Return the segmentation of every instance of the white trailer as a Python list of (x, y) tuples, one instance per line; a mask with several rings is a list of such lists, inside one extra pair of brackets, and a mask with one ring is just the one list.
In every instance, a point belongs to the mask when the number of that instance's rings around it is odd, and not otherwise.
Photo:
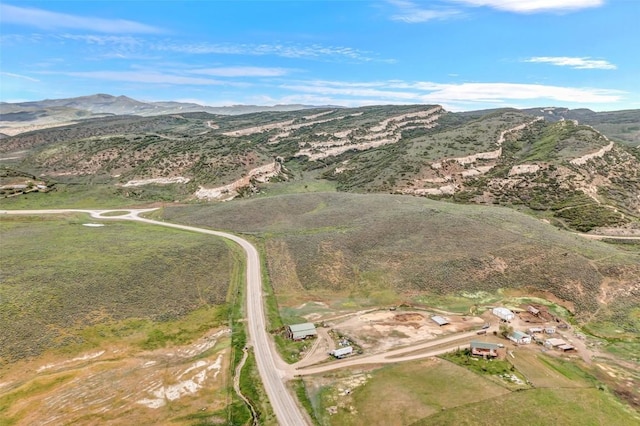
[(352, 354), (353, 352), (353, 347), (351, 346), (348, 346), (340, 348), (334, 350), (330, 352), (330, 355), (340, 359)]

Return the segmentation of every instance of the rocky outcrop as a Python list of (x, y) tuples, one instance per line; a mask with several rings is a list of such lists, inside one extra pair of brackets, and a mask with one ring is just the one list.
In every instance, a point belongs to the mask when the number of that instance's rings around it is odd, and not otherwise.
[(159, 184), (161, 185), (177, 183), (183, 184), (187, 183), (191, 180), (185, 177), (177, 176), (178, 177), (162, 178), (154, 178), (138, 180), (131, 180), (121, 186), (125, 187), (129, 187), (142, 186), (152, 184)]
[(511, 177), (512, 176), (524, 174), (534, 173), (540, 170), (541, 166), (536, 164), (524, 164), (520, 165), (517, 165), (512, 167), (510, 170), (508, 175)]
[(443, 107), (437, 106), (427, 110), (401, 114), (382, 120), (377, 124), (371, 127), (363, 134), (356, 131), (360, 129), (350, 129), (342, 130), (326, 136), (327, 140), (311, 142), (308, 147), (303, 147), (294, 155), (298, 157), (306, 156), (309, 161), (315, 161), (332, 156), (336, 156), (351, 150), (362, 151), (385, 145), (397, 143), (402, 137), (401, 131), (410, 129), (419, 128), (429, 129), (435, 127)]
[(593, 159), (602, 157), (613, 148), (614, 145), (612, 141), (608, 145), (593, 153), (587, 154), (576, 159), (570, 160), (570, 163), (574, 165), (584, 165), (589, 161)]
[(229, 184), (213, 188), (206, 188), (201, 186), (194, 195), (197, 199), (212, 200), (220, 200), (225, 201), (230, 200), (238, 196), (243, 188), (250, 188), (254, 182), (267, 182), (273, 177), (279, 175), (282, 171), (282, 164), (278, 161), (273, 162), (250, 170), (247, 175)]

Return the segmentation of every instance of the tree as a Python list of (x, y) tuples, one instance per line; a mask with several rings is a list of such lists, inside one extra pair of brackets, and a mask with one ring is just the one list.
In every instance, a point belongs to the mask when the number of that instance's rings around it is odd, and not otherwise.
[(499, 328), (500, 333), (503, 337), (507, 338), (507, 336), (511, 334), (514, 330), (512, 326), (508, 324), (501, 324)]

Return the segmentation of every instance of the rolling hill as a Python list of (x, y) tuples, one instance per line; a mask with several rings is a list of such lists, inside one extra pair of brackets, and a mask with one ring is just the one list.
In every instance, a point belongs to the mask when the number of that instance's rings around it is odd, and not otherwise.
[(313, 193), (276, 196), (210, 205), (170, 206), (163, 209), (163, 219), (247, 234), (259, 239), (264, 245), (269, 276), (280, 304), (286, 306), (299, 304), (303, 300), (324, 300), (345, 299), (364, 300), (374, 306), (419, 300), (421, 295), (453, 295), (497, 292), (501, 289), (515, 289), (527, 294), (552, 294), (571, 312), (579, 323), (590, 325), (595, 333), (612, 338), (636, 338), (640, 328), (636, 309), (640, 302), (640, 264), (637, 252), (618, 245), (592, 241), (580, 236), (561, 231), (529, 216), (506, 208), (446, 203), (414, 197), (378, 194)]
[[(322, 108), (282, 112), (274, 111), (230, 116), (196, 112), (145, 117), (124, 115), (95, 118), (70, 125), (3, 138), (0, 147), (6, 166), (50, 183), (84, 185), (90, 183), (110, 186), (122, 197), (143, 200), (226, 200), (268, 189), (267, 181), (305, 182), (323, 180), (346, 192), (408, 194), (468, 203), (508, 205), (533, 211), (558, 225), (582, 231), (604, 228), (618, 228), (627, 233), (637, 231), (640, 214), (640, 149), (569, 117), (577, 116), (601, 123), (632, 123), (637, 114), (633, 111), (605, 113), (560, 109), (519, 111), (514, 109), (451, 113), (436, 105), (410, 105), (351, 108)], [(105, 105), (147, 108), (126, 97), (106, 97), (93, 108), (94, 113), (105, 113)], [(88, 107), (84, 97), (71, 102), (49, 102), (51, 108)], [(25, 182), (3, 182), (5, 196), (16, 192), (7, 186)]]

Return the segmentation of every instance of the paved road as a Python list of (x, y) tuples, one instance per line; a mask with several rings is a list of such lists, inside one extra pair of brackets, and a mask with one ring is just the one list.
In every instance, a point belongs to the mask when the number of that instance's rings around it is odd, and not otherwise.
[[(277, 353), (266, 330), (266, 323), (262, 293), (261, 266), (259, 256), (255, 247), (247, 241), (237, 236), (227, 233), (189, 226), (163, 222), (144, 218), (139, 215), (156, 209), (83, 210), (79, 209), (68, 209), (64, 210), (0, 210), (0, 215), (6, 214), (11, 215), (17, 214), (28, 215), (72, 213), (89, 213), (93, 218), (108, 220), (130, 220), (195, 232), (207, 234), (232, 240), (241, 246), (247, 254), (247, 268), (246, 272), (247, 286), (247, 320), (249, 331), (249, 341), (253, 347), (257, 366), (266, 392), (279, 424), (285, 426), (300, 426), (310, 424), (310, 422), (297, 404), (296, 400), (289, 392), (285, 384), (285, 374), (282, 368), (284, 364)], [(128, 212), (117, 216), (104, 216), (113, 212)]]

